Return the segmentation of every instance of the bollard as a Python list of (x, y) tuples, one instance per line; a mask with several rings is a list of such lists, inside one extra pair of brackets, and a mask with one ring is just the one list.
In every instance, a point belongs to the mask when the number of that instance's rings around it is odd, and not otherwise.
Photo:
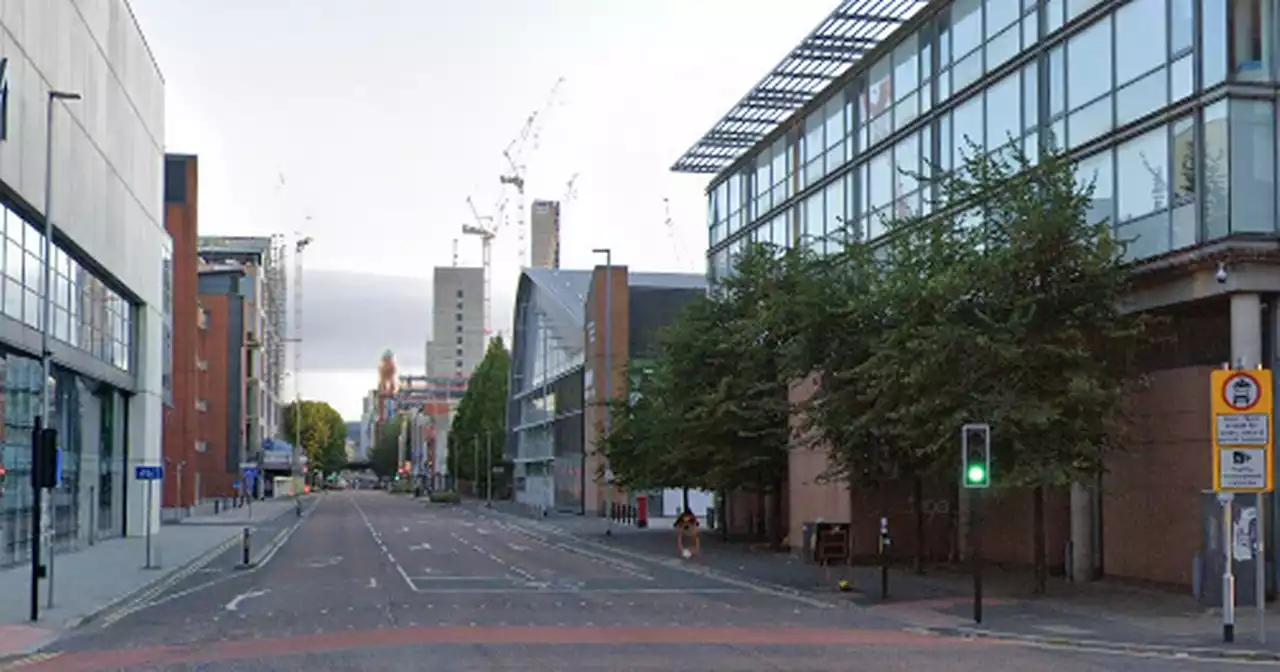
[(243, 566), (247, 567), (250, 565), (251, 543), (251, 528), (245, 526), (242, 531), (242, 562)]
[(219, 514), (221, 501), (220, 499), (214, 499), (214, 511), (215, 515)]

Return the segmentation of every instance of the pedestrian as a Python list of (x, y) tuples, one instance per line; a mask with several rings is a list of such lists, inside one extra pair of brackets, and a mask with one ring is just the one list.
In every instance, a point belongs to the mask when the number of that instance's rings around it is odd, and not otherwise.
[[(696, 555), (700, 554), (700, 525), (698, 519), (690, 509), (686, 508), (677, 518), (674, 524), (677, 535), (677, 548), (681, 558), (690, 559)], [(692, 548), (686, 546), (686, 539), (692, 542)]]

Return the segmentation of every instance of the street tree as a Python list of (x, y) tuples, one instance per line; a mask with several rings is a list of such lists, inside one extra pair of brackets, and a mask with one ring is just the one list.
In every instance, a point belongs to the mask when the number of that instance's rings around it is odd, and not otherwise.
[(383, 479), (389, 479), (395, 476), (401, 466), (399, 462), (401, 435), (405, 421), (404, 416), (397, 415), (381, 425), (374, 445), (370, 452), (371, 467), (377, 477)]
[(458, 479), (477, 484), (483, 481), (483, 474), (490, 457), (496, 466), (502, 462), (505, 442), (510, 364), (510, 355), (500, 335), (490, 340), (484, 357), (469, 379), (467, 391), (457, 405), (448, 436), (449, 471)]
[(340, 414), (328, 402), (301, 400), (301, 414), (298, 413), (298, 400), (290, 404), (284, 409), (283, 435), (290, 441), (297, 441), (298, 433), (296, 424), (299, 414), (301, 417), (301, 448), (308, 459), (310, 471), (321, 475), (339, 472), (346, 464), (346, 426)]

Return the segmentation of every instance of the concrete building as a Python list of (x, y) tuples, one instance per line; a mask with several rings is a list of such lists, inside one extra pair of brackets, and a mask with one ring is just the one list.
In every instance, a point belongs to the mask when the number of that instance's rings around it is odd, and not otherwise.
[(560, 269), (560, 202), (548, 200), (534, 200), (531, 206), (530, 228), (531, 232), (531, 267)]
[(163, 420), (163, 456), (166, 467), (162, 501), (163, 509), (185, 509), (199, 501), (202, 489), (201, 472), (207, 467), (198, 436), (201, 412), (197, 410), (197, 372), (208, 366), (198, 350), (200, 308), (198, 298), (198, 160), (194, 155), (165, 155), (165, 201), (164, 224), (173, 242), (172, 272), (173, 282), (171, 329), (167, 336), (171, 339), (172, 361), (164, 373), (171, 379), (170, 394), (166, 396)]
[[(1201, 545), (1203, 492), (1209, 485), (1209, 369), (1231, 360), (1273, 366), (1280, 356), (1280, 246), (1276, 182), (1277, 88), (1275, 1), (1120, 0), (1026, 3), (980, 0), (887, 3), (846, 0), (674, 165), (672, 170), (715, 175), (708, 188), (710, 273), (717, 278), (731, 271), (734, 256), (750, 239), (790, 245), (852, 222), (873, 242), (882, 234), (880, 215), (918, 210), (924, 195), (909, 173), (934, 165), (945, 171), (957, 165), (964, 137), (989, 152), (1013, 137), (1032, 153), (1052, 139), (1077, 157), (1079, 177), (1096, 185), (1091, 219), (1109, 219), (1127, 247), (1137, 281), (1131, 307), (1167, 315), (1170, 342), (1143, 357), (1152, 385), (1135, 399), (1134, 446), (1111, 459), (1101, 485), (1052, 493), (1047, 511), (1050, 563), (1062, 566), (1069, 541), (1077, 578), (1107, 575), (1190, 585)], [(862, 494), (817, 479), (827, 464), (820, 450), (792, 453), (788, 499), (790, 541), (798, 546), (804, 521), (853, 519), (857, 546), (875, 547), (876, 507)], [(1007, 492), (986, 511), (985, 553), (995, 562), (1030, 563), (1028, 495)], [(927, 554), (944, 556), (958, 534), (949, 515), (930, 517)], [(949, 478), (926, 491), (926, 511), (948, 511), (957, 485)], [(913, 549), (911, 517), (892, 515), (890, 525), (909, 534), (894, 548)], [(892, 510), (908, 511), (906, 487)], [(1225, 283), (1214, 280), (1220, 262), (1228, 271)], [(799, 399), (813, 388), (809, 380), (795, 389)], [(1280, 513), (1269, 499), (1267, 518)]]
[(432, 340), (427, 343), (427, 376), (432, 377), (469, 377), (483, 358), (487, 343), (484, 320), (484, 269), (477, 267), (438, 267), (434, 269), (432, 315)]
[[(5, 248), (0, 288), (0, 400), (6, 409), (0, 431), (0, 463), (8, 474), (0, 500), (0, 566), (23, 561), (29, 553), (31, 434), (42, 388), (50, 390), (51, 415), (46, 421), (57, 429), (64, 457), (62, 485), (52, 496), (58, 522), (51, 534), (55, 547), (76, 548), (94, 538), (142, 534), (159, 520), (159, 509), (147, 516), (145, 491), (160, 495), (160, 483), (135, 481), (134, 465), (161, 465), (163, 399), (171, 393), (165, 373), (172, 352), (166, 346), (172, 291), (170, 240), (163, 225), (164, 82), (137, 24), (124, 0), (102, 0), (91, 13), (72, 0), (47, 0), (7, 5), (0, 15), (5, 37), (0, 46), (0, 210)], [(53, 362), (52, 380), (44, 381), (40, 366), (45, 260), (52, 264), (49, 352)], [(54, 222), (49, 254), (44, 254), (46, 216)], [(51, 91), (84, 96), (78, 100), (51, 97)], [(46, 167), (52, 175), (52, 188), (46, 193)], [(51, 147), (53, 166), (46, 166), (47, 146)]]
[[(594, 405), (604, 399), (604, 266), (593, 271), (527, 268), (519, 279), (513, 325), (506, 451), (513, 463), (514, 499), (525, 504), (581, 513), (598, 510), (604, 497), (595, 484), (594, 471), (600, 465), (593, 453), (601, 419)], [(616, 390), (626, 390), (625, 374), (632, 352), (638, 358), (653, 356), (658, 328), (673, 320), (678, 308), (694, 294), (706, 291), (706, 278), (700, 275), (629, 272), (626, 266), (613, 266), (611, 304), (612, 368), (617, 374), (609, 381)]]
[(268, 439), (278, 439), (282, 429), (283, 397), (282, 390), (286, 329), (286, 312), (287, 289), (281, 237), (219, 237), (200, 237), (199, 253), (202, 260), (213, 267), (240, 267), (244, 272), (237, 289), (247, 301), (244, 329), (248, 353), (243, 364), (247, 381), (244, 397), (247, 448), (246, 461), (251, 461)]

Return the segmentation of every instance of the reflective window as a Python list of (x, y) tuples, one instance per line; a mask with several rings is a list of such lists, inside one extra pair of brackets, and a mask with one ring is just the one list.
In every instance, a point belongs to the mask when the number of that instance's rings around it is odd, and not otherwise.
[(1111, 28), (1111, 19), (1107, 17), (1097, 22), (1083, 31), (1071, 37), (1067, 44), (1067, 101), (1071, 109), (1076, 109), (1094, 100), (1110, 91), (1112, 87)]
[(1126, 243), (1126, 257), (1132, 260), (1168, 251), (1170, 244), (1168, 209), (1169, 175), (1168, 134), (1165, 127), (1160, 127), (1123, 143), (1116, 149), (1117, 195), (1117, 237)]
[(1091, 205), (1086, 220), (1094, 224), (1113, 219), (1115, 205), (1113, 151), (1109, 149), (1078, 161), (1076, 168), (1077, 183), (1082, 187), (1092, 185)]
[(1201, 3), (1202, 38), (1203, 49), (1202, 66), (1202, 85), (1206, 89), (1225, 81), (1227, 69), (1227, 37), (1228, 33), (1227, 6), (1225, 0), (1214, 0)]
[(1203, 218), (1206, 241), (1224, 237), (1228, 234), (1229, 159), (1227, 103), (1224, 99), (1205, 108), (1202, 140), (1204, 147), (1202, 184), (1203, 188)]
[(1230, 103), (1230, 194), (1231, 232), (1275, 232), (1275, 118), (1271, 101), (1234, 99)]
[(1022, 134), (1021, 109), (1022, 92), (1019, 72), (1015, 72), (992, 85), (986, 92), (986, 136), (987, 146), (994, 150), (1020, 138)]
[[(1167, 43), (1164, 28), (1165, 22), (1166, 0), (1132, 0), (1115, 11), (1115, 29), (1117, 35), (1115, 61), (1117, 83), (1122, 85), (1139, 77), (1164, 64), (1167, 59)], [(1129, 36), (1139, 36), (1143, 39), (1128, 39)], [(1073, 53), (1073, 66), (1075, 57)]]
[(1178, 249), (1196, 243), (1196, 219), (1198, 183), (1195, 163), (1197, 158), (1194, 116), (1189, 115), (1178, 120), (1171, 126), (1172, 140), (1171, 174), (1172, 178), (1172, 249)]
[(1229, 49), (1230, 64), (1233, 78), (1238, 81), (1267, 81), (1273, 78), (1274, 25), (1277, 0), (1224, 0), (1228, 3)]

